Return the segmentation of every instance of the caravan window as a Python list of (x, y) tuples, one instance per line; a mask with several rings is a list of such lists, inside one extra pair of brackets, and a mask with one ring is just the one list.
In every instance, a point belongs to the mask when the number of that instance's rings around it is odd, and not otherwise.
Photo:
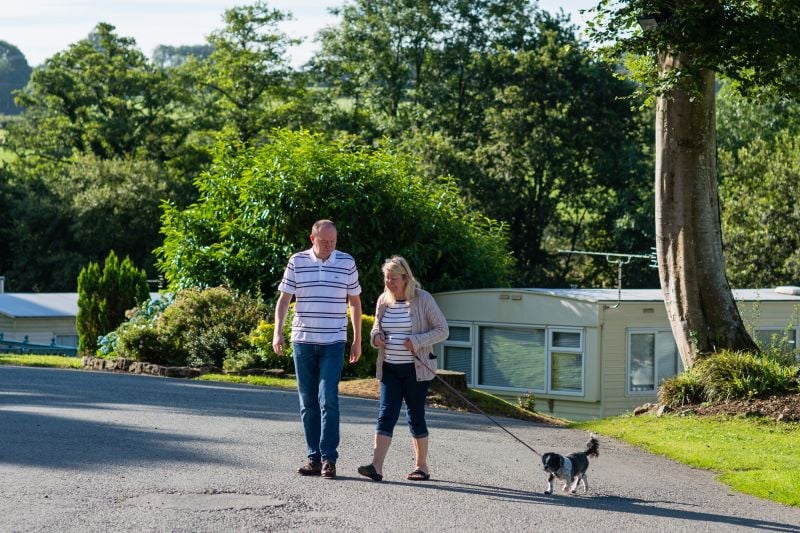
[(471, 326), (467, 325), (458, 325), (448, 324), (449, 328), (449, 334), (448, 339), (443, 342), (442, 351), (443, 357), (442, 368), (454, 371), (463, 372), (466, 376), (466, 381), (468, 385), (472, 385), (472, 347)]
[(583, 394), (583, 358), (583, 330), (578, 328), (525, 327), (504, 326), (483, 326), (479, 328), (478, 385), (483, 386), (548, 393)]
[(654, 394), (662, 381), (681, 372), (683, 368), (671, 330), (667, 329), (655, 329), (651, 330), (632, 330), (628, 332), (627, 350), (628, 354), (627, 377), (627, 392), (631, 394)]

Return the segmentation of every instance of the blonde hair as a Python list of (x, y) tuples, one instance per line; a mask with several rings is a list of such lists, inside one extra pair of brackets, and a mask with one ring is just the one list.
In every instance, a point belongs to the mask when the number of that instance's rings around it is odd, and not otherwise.
[[(421, 286), (414, 276), (406, 259), (398, 255), (394, 255), (385, 261), (382, 267), (382, 271), (384, 276), (389, 273), (402, 276), (406, 279), (405, 296), (405, 300), (410, 302), (415, 297), (417, 289), (421, 288)], [(384, 293), (384, 297), (388, 303), (395, 303), (396, 299), (393, 293), (389, 290), (385, 288)]]

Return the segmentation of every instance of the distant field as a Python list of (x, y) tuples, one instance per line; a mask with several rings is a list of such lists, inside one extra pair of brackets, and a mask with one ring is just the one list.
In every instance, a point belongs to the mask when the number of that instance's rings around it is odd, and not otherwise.
[[(3, 148), (2, 144), (5, 138), (6, 130), (0, 127), (0, 163), (5, 162), (10, 162), (16, 159), (16, 156), (11, 152)], [(4, 117), (0, 116), (0, 122)]]

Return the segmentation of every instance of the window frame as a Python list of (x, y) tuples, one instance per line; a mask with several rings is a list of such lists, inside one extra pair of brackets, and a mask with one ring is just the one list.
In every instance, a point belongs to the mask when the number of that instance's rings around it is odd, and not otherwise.
[[(661, 383), (655, 383), (659, 376), (658, 365), (659, 365), (658, 358), (654, 353), (653, 359), (654, 385), (652, 390), (641, 391), (639, 390), (631, 390), (631, 370), (632, 358), (631, 339), (634, 334), (648, 334), (669, 333), (672, 337), (675, 343), (671, 328), (667, 327), (634, 327), (632, 328), (626, 328), (625, 371), (625, 393), (626, 397), (651, 397), (658, 394), (658, 388)], [(683, 363), (677, 348), (676, 342), (676, 365), (677, 373), (684, 372)]]
[(474, 324), (470, 322), (448, 321), (448, 328), (457, 327), (467, 328), (469, 331), (469, 341), (455, 341), (446, 339), (440, 343), (441, 349), (440, 358), (441, 356), (441, 368), (446, 370), (446, 347), (470, 348), (470, 376), (466, 376), (466, 382), (467, 386), (474, 386), (472, 379), (476, 374), (475, 340), (477, 336), (475, 332)]
[[(472, 343), (472, 380), (467, 384), (472, 387), (511, 393), (530, 392), (562, 397), (584, 397), (586, 393), (586, 328), (574, 326), (551, 326), (539, 324), (518, 324), (483, 322), (472, 322), (471, 339)], [(480, 383), (480, 366), (481, 360), (480, 345), (483, 328), (518, 329), (539, 329), (544, 330), (545, 338), (545, 370), (544, 389), (487, 385)], [(558, 332), (573, 333), (579, 333), (579, 348), (565, 348), (557, 347), (555, 351), (561, 353), (573, 353), (580, 354), (581, 360), (581, 391), (564, 391), (552, 389), (552, 340), (553, 334)], [(462, 322), (448, 322), (448, 326), (454, 326), (466, 325)], [(452, 343), (444, 340), (443, 345)], [(462, 343), (456, 344), (452, 345), (466, 346)]]

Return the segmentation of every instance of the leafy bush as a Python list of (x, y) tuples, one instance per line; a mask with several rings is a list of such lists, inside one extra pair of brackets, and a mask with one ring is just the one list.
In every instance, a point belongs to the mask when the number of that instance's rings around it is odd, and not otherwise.
[[(248, 338), (249, 342), (252, 347), (251, 351), (232, 355), (225, 360), (224, 369), (230, 371), (238, 371), (248, 368), (281, 368), (292, 373), (294, 369), (292, 354), (291, 335), (291, 324), (294, 314), (292, 305), (289, 310), (285, 324), (284, 333), (286, 343), (284, 356), (279, 356), (272, 350), (272, 344), (274, 329), (274, 324), (262, 320), (250, 334)], [(369, 344), (370, 334), (374, 321), (374, 316), (362, 314), (362, 356), (354, 366), (345, 361), (342, 376), (349, 378), (365, 378), (374, 377), (378, 351)], [(347, 339), (345, 347), (345, 359), (349, 358), (349, 351), (352, 344), (352, 327), (348, 326)]]
[(779, 395), (800, 390), (800, 368), (794, 362), (788, 362), (781, 354), (777, 359), (766, 354), (757, 354), (735, 351), (720, 351), (704, 359), (699, 360), (692, 369), (664, 381), (659, 390), (659, 402), (672, 406), (709, 401), (746, 400), (774, 394)]
[(797, 384), (795, 379), (797, 368), (761, 354), (733, 351), (721, 351), (708, 358), (698, 361), (696, 368), (704, 384), (706, 401), (718, 401), (736, 399), (750, 399), (771, 394), (782, 394), (794, 390)]
[(519, 408), (531, 412), (535, 412), (535, 405), (536, 397), (533, 392), (530, 391), (521, 396), (517, 397), (516, 403)]
[(673, 407), (687, 404), (700, 403), (705, 400), (705, 393), (704, 386), (698, 373), (691, 369), (682, 373), (667, 379), (663, 381), (659, 389), (658, 396), (660, 403)]
[(125, 312), (150, 299), (145, 272), (135, 267), (130, 259), (126, 257), (121, 263), (112, 250), (105, 260), (102, 271), (97, 263), (91, 262), (78, 275), (78, 309), (76, 324), (79, 340), (79, 351), (93, 353), (98, 345), (98, 337), (115, 329), (125, 320)]
[(133, 348), (137, 345), (133, 338), (126, 339), (124, 353), (118, 353), (119, 338), (128, 334), (132, 337), (137, 336), (136, 332), (128, 332), (129, 329), (151, 329), (155, 331), (157, 319), (161, 314), (175, 299), (175, 295), (171, 293), (163, 293), (154, 299), (149, 299), (127, 314), (128, 320), (115, 330), (99, 338), (96, 356), (104, 358), (124, 357), (136, 360), (142, 360), (157, 363), (157, 360), (140, 359)]
[(104, 357), (124, 357), (135, 360), (167, 365), (200, 367), (205, 366), (221, 367), (226, 357), (247, 353), (251, 348), (247, 335), (266, 317), (264, 306), (254, 298), (236, 293), (226, 288), (219, 287), (204, 290), (188, 289), (179, 292), (174, 297), (164, 296), (161, 300), (140, 306), (127, 323), (123, 324), (114, 332), (101, 339), (101, 346), (97, 353)]
[(163, 218), (164, 245), (158, 250), (160, 266), (172, 288), (223, 285), (272, 298), (290, 255), (310, 245), (309, 236), (313, 222), (321, 218), (332, 218), (339, 230), (338, 247), (354, 256), (359, 268), (365, 306), (371, 306), (382, 289), (381, 261), (395, 253), (405, 255), (428, 290), (435, 291), (506, 285), (512, 277), (513, 259), (509, 252), (506, 228), (465, 205), (453, 180), (424, 180), (415, 174), (409, 157), (354, 144), (349, 140), (328, 141), (314, 133), (277, 130), (270, 143), (256, 148), (245, 148), (233, 142), (219, 142), (212, 167), (196, 181), (200, 194), (198, 202), (183, 210), (167, 205)]
[(266, 315), (264, 305), (248, 295), (236, 293), (226, 288), (219, 287), (204, 290), (188, 289), (179, 292), (174, 303), (164, 310), (158, 322), (158, 336), (177, 358), (185, 360), (185, 365), (197, 367), (207, 366), (222, 367), (225, 357), (248, 348), (247, 336)]

